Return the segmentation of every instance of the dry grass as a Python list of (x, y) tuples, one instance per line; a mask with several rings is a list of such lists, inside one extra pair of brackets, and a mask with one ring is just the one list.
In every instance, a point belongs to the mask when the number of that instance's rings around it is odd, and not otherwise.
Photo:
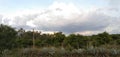
[(110, 49), (100, 48), (90, 48), (92, 47), (85, 49), (74, 49), (71, 51), (67, 50), (63, 48), (48, 47), (43, 47), (45, 48), (33, 48), (35, 49), (31, 48), (26, 48), (20, 49), (8, 50), (4, 50), (2, 56), (0, 57), (120, 57), (120, 50), (118, 49), (113, 49), (115, 48)]

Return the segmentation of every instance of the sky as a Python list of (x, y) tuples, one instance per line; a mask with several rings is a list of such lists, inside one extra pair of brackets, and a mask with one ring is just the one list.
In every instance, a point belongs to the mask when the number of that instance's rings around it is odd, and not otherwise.
[(34, 28), (35, 30), (39, 30), (45, 32), (52, 32), (61, 31), (67, 34), (74, 33), (82, 34), (84, 35), (95, 34), (106, 31), (110, 33), (120, 33), (120, 29), (119, 31), (120, 25), (120, 14), (120, 0), (0, 0), (0, 24), (4, 24), (9, 25), (16, 28), (17, 29), (24, 28), (22, 29), (30, 30)]

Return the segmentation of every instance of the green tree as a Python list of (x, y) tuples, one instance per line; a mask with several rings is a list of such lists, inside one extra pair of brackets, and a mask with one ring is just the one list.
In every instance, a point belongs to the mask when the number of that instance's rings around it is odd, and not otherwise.
[(92, 36), (93, 40), (93, 44), (94, 46), (98, 46), (108, 44), (112, 41), (112, 37), (106, 32), (102, 32), (104, 33), (99, 33), (98, 35), (94, 35)]
[(65, 38), (64, 42), (65, 46), (72, 46), (72, 47), (77, 49), (78, 48), (82, 48), (87, 46), (89, 38), (88, 40), (88, 37), (84, 36), (77, 34), (79, 35), (71, 34), (66, 38)]
[(56, 46), (62, 46), (63, 44), (63, 40), (65, 39), (65, 35), (61, 32), (56, 32), (58, 33), (54, 33), (53, 38), (53, 45)]
[(110, 41), (114, 44), (120, 45), (120, 34), (111, 34), (112, 40), (114, 41)]
[(0, 27), (0, 50), (9, 49), (14, 48), (16, 46), (15, 42), (17, 31), (16, 33), (15, 29), (9, 26), (1, 24)]
[(112, 37), (108, 34), (110, 33), (104, 32), (97, 35), (100, 37), (101, 37), (101, 41), (103, 41), (103, 44), (109, 44), (112, 39)]
[[(16, 41), (18, 47), (31, 47), (32, 46), (32, 42), (33, 32), (32, 31), (28, 31), (23, 33), (21, 33), (23, 34), (19, 36), (19, 34), (17, 40)], [(24, 31), (23, 29), (22, 31)], [(19, 31), (17, 32), (19, 33)], [(21, 30), (20, 29), (20, 31), (21, 31)]]

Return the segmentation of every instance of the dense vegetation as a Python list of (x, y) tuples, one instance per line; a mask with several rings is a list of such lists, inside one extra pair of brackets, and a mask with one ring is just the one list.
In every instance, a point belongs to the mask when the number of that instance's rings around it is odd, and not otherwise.
[[(87, 57), (83, 55), (84, 54), (91, 56), (94, 55), (92, 56), (96, 55), (93, 53), (95, 52), (97, 57), (98, 57), (97, 53), (100, 54), (98, 53), (102, 54), (103, 52), (103, 55), (107, 56), (113, 54), (111, 53), (113, 50), (118, 57), (120, 54), (120, 34), (110, 34), (106, 32), (100, 33), (96, 35), (86, 36), (85, 36), (78, 34), (71, 34), (66, 36), (66, 35), (61, 32), (59, 32), (52, 34), (41, 34), (41, 32), (26, 31), (23, 29), (22, 28), (18, 30), (18, 31), (11, 27), (6, 25), (1, 24), (0, 27), (0, 53), (2, 57), (6, 51), (11, 51), (9, 54), (9, 57), (10, 57), (10, 54), (14, 53), (14, 51), (16, 55), (17, 51), (19, 51), (20, 52), (22, 50), (24, 50), (24, 52), (27, 48), (27, 50), (26, 52), (31, 54), (32, 54), (34, 53), (30, 53), (31, 51), (34, 51), (37, 55), (40, 51), (40, 53), (43, 52), (43, 53), (48, 50), (56, 50), (55, 53), (57, 53), (53, 56), (55, 56), (59, 55), (59, 57), (60, 57), (60, 54), (59, 52), (63, 50), (65, 55), (66, 54), (68, 53), (70, 55), (68, 55), (69, 57), (73, 55), (71, 55), (72, 52), (74, 56), (75, 54), (75, 57), (80, 56), (82, 53), (82, 55), (83, 57)], [(34, 46), (35, 48), (32, 50), (30, 49)], [(22, 53), (18, 53), (20, 54), (18, 55), (25, 53), (22, 51)], [(31, 57), (29, 56), (21, 56), (24, 57)], [(95, 51), (91, 54), (93, 55), (89, 55), (92, 53), (90, 52)], [(15, 56), (13, 57), (18, 57), (19, 56)], [(63, 56), (65, 57), (65, 56), (67, 57), (67, 55)], [(32, 57), (36, 57), (38, 56), (34, 56)], [(108, 54), (108, 55), (105, 54), (109, 53)], [(52, 55), (48, 56), (50, 57)], [(29, 49), (29, 52), (28, 52), (27, 51), (28, 51)], [(38, 50), (39, 49), (41, 50)], [(47, 52), (46, 53), (47, 55)], [(11, 56), (12, 57), (14, 56)]]

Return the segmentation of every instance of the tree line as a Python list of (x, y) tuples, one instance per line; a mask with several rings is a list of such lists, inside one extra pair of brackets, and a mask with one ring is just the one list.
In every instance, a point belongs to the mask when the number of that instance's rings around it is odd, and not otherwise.
[(33, 34), (34, 36), (34, 43), (36, 48), (43, 47), (48, 47), (52, 46), (57, 47), (64, 47), (68, 49), (73, 49), (86, 48), (91, 46), (96, 47), (105, 46), (109, 46), (113, 47), (113, 45), (115, 46), (119, 46), (120, 48), (120, 34), (110, 34), (106, 32), (98, 33), (100, 34), (94, 35), (86, 36), (78, 34), (70, 34), (66, 36), (66, 35), (61, 32), (57, 32), (53, 34), (41, 34), (41, 32), (25, 31), (24, 29), (14, 30), (16, 29), (7, 25), (0, 24), (0, 50), (2, 51), (4, 49), (20, 48), (25, 48), (34, 46), (33, 45)]

